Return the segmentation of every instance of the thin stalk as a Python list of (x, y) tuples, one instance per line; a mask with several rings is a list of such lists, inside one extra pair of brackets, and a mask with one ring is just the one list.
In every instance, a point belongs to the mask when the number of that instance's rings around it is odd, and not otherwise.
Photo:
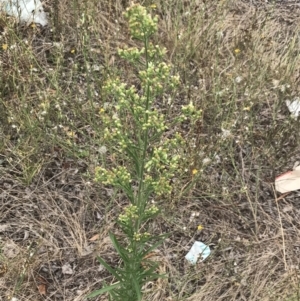
[[(142, 163), (140, 168), (141, 168), (139, 175), (139, 183), (138, 190), (137, 205), (139, 209), (139, 215), (141, 218), (142, 214), (143, 209), (144, 211), (145, 205), (147, 200), (145, 200), (142, 194), (144, 190), (144, 176), (145, 164), (146, 154), (148, 146), (148, 141), (149, 129), (147, 128), (144, 132), (143, 139), (142, 137), (143, 145), (143, 149), (141, 161)], [(147, 86), (146, 97), (146, 105), (145, 114), (146, 124), (148, 121), (148, 114), (147, 112), (149, 107), (150, 93), (150, 85), (148, 82)], [(148, 68), (148, 37), (145, 37), (144, 44), (145, 49), (146, 69)], [(141, 225), (141, 219), (140, 217), (137, 221), (136, 228), (137, 232)]]

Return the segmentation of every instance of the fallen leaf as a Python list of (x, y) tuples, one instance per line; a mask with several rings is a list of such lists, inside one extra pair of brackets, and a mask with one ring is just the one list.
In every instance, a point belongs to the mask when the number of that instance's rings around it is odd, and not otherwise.
[(47, 288), (45, 284), (39, 284), (38, 286), (38, 290), (40, 294), (46, 296), (47, 292)]
[(88, 240), (90, 241), (95, 241), (99, 239), (99, 234), (97, 234), (95, 235)]
[(38, 284), (39, 283), (37, 287), (38, 287), (38, 290), (40, 294), (46, 296), (47, 292), (47, 281), (42, 277), (40, 275), (37, 279)]

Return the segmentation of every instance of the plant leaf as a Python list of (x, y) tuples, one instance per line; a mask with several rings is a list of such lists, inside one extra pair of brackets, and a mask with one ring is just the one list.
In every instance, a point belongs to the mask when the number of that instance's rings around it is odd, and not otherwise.
[(160, 235), (152, 238), (154, 239), (159, 238), (159, 240), (153, 245), (147, 249), (141, 254), (142, 258), (146, 256), (149, 253), (155, 249), (160, 245), (162, 244), (166, 237), (170, 235), (171, 234), (162, 234), (164, 235)]
[(109, 233), (109, 235), (114, 246), (116, 250), (120, 256), (123, 260), (124, 262), (128, 262), (129, 260), (129, 259), (126, 253), (127, 253), (125, 248), (122, 247), (117, 240), (114, 234), (113, 233)]
[(117, 280), (122, 281), (122, 277), (120, 277), (120, 276), (116, 271), (116, 270), (112, 268), (112, 267), (107, 264), (105, 260), (98, 256), (97, 258), (100, 263), (114, 276)]
[(138, 283), (136, 278), (134, 277), (132, 278), (133, 282), (137, 297), (138, 297), (138, 301), (140, 301), (142, 299), (141, 288)]
[(87, 298), (92, 298), (99, 295), (110, 291), (116, 288), (120, 285), (120, 282), (114, 284), (107, 286), (106, 286), (101, 289), (95, 291), (88, 295)]
[(132, 158), (135, 165), (136, 172), (139, 172), (140, 169), (139, 162), (136, 152), (131, 150), (130, 148), (126, 148), (126, 151), (128, 155)]

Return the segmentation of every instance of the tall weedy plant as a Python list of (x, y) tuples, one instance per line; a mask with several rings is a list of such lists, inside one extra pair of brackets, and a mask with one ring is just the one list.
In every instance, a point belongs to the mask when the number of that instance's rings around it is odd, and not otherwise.
[(142, 300), (142, 288), (145, 283), (163, 276), (156, 273), (156, 264), (145, 259), (149, 253), (164, 241), (165, 235), (158, 236), (152, 235), (147, 231), (149, 222), (159, 213), (159, 209), (149, 201), (154, 195), (168, 195), (172, 190), (171, 181), (179, 167), (180, 151), (183, 140), (179, 133), (166, 134), (174, 125), (189, 117), (193, 119), (197, 118), (201, 112), (196, 110), (192, 104), (182, 107), (183, 114), (170, 122), (162, 112), (167, 111), (166, 105), (157, 101), (163, 92), (174, 90), (179, 83), (179, 76), (171, 74), (171, 66), (164, 62), (165, 49), (151, 43), (150, 38), (157, 30), (157, 17), (152, 18), (143, 6), (134, 4), (125, 11), (125, 16), (129, 23), (129, 30), (132, 37), (142, 43), (141, 48), (127, 48), (119, 51), (119, 55), (133, 65), (138, 83), (136, 86), (128, 86), (117, 78), (109, 79), (104, 86), (104, 92), (110, 99), (111, 106), (100, 111), (105, 129), (105, 138), (115, 145), (115, 158), (121, 158), (112, 169), (97, 167), (95, 173), (95, 180), (114, 187), (124, 192), (128, 200), (128, 205), (117, 219), (117, 223), (126, 238), (121, 241), (113, 234), (109, 235), (118, 254), (122, 260), (122, 266), (114, 268), (107, 264), (102, 258), (98, 258), (100, 262), (115, 278), (116, 282), (111, 285), (103, 284), (102, 289), (93, 292), (88, 297), (93, 297), (108, 292), (111, 300), (118, 301), (131, 301)]

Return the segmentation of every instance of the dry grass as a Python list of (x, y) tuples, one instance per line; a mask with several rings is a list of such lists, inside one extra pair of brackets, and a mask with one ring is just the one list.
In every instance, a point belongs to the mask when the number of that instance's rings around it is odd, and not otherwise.
[[(203, 119), (193, 126), (187, 124), (180, 129), (187, 141), (185, 167), (187, 172), (176, 179), (176, 188), (171, 199), (156, 199), (164, 213), (153, 223), (153, 231), (160, 233), (171, 232), (170, 237), (152, 257), (160, 263), (160, 272), (167, 272), (168, 278), (151, 283), (145, 288), (145, 300), (186, 300), (190, 301), (275, 300), (293, 301), (300, 300), (299, 291), (299, 194), (292, 193), (278, 200), (273, 186), (274, 176), (291, 168), (299, 158), (299, 122), (290, 118), (284, 101), (299, 96), (299, 7), (286, 0), (278, 4), (267, 4), (263, 1), (192, 1), (158, 0), (156, 12), (160, 18), (160, 28), (156, 42), (167, 47), (169, 58), (181, 76), (182, 82), (178, 94), (174, 95), (170, 118), (178, 113), (179, 108), (191, 100), (203, 110)], [(122, 13), (129, 3), (125, 1), (48, 1), (45, 5), (51, 16), (51, 25), (48, 29), (21, 28), (10, 19), (2, 15), (0, 45), (7, 44), (8, 48), (1, 50), (0, 129), (0, 245), (0, 300), (11, 300), (12, 296), (20, 300), (84, 300), (88, 293), (100, 287), (103, 280), (112, 281), (108, 273), (100, 267), (95, 257), (99, 254), (110, 263), (118, 265), (119, 261), (108, 238), (108, 232), (115, 228), (115, 219), (124, 204), (123, 196), (92, 182), (92, 169), (104, 160), (99, 148), (103, 145), (102, 128), (97, 114), (102, 104), (101, 87), (107, 75), (116, 74), (130, 79), (130, 71), (116, 55), (117, 47), (136, 43), (129, 39)], [(210, 245), (213, 253), (205, 262), (191, 268), (183, 258), (196, 238)], [(204, 231), (197, 232), (197, 224), (204, 224)], [(190, 171), (195, 168), (199, 171), (194, 179)], [(96, 300), (106, 300), (105, 296)]]

